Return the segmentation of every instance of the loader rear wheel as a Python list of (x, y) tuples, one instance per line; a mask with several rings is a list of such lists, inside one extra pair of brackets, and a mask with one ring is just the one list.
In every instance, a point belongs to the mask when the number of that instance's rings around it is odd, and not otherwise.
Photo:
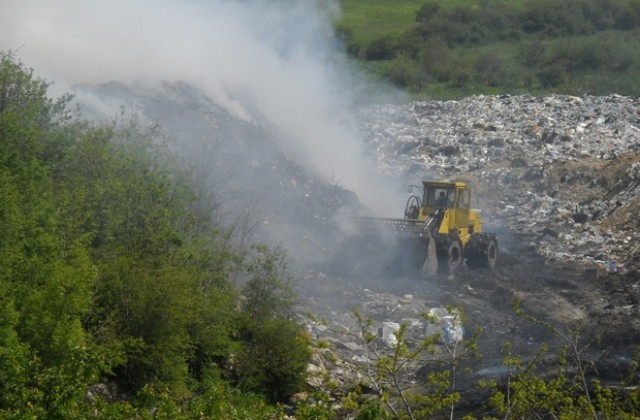
[(485, 267), (491, 268), (495, 267), (497, 261), (498, 251), (497, 242), (495, 239), (491, 239), (488, 244), (485, 257), (483, 262)]
[(464, 251), (467, 258), (467, 265), (471, 268), (494, 268), (496, 264), (498, 256), (498, 246), (497, 241), (493, 235), (483, 234), (473, 235)]

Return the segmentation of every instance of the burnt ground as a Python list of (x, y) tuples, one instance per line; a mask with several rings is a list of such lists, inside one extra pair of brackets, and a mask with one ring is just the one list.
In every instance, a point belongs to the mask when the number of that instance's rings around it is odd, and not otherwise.
[[(628, 377), (630, 363), (640, 342), (640, 320), (637, 315), (640, 296), (640, 279), (633, 270), (625, 273), (608, 272), (592, 265), (575, 262), (553, 262), (537, 254), (528, 243), (502, 252), (497, 268), (471, 270), (463, 266), (453, 277), (445, 276), (426, 279), (418, 275), (396, 277), (352, 274), (347, 278), (316, 271), (308, 273), (301, 287), (304, 308), (325, 320), (336, 329), (346, 328), (356, 332), (352, 310), (356, 309), (374, 320), (374, 327), (384, 321), (401, 322), (419, 317), (418, 312), (440, 306), (452, 306), (462, 308), (466, 317), (464, 338), (469, 338), (478, 327), (483, 329), (479, 339), (480, 358), (464, 362), (472, 370), (459, 375), (457, 388), (464, 396), (457, 412), (483, 413), (486, 394), (477, 385), (479, 379), (506, 380), (506, 372), (502, 367), (505, 343), (511, 343), (513, 355), (527, 361), (537, 356), (544, 345), (550, 345), (549, 351), (542, 356), (553, 361), (560, 350), (570, 345), (549, 328), (578, 340), (582, 360), (588, 367), (588, 375), (597, 377), (605, 383), (615, 385), (623, 383)], [(333, 355), (343, 360), (346, 365), (354, 364), (362, 348), (344, 343), (363, 344), (350, 336), (330, 335), (334, 344)], [(406, 381), (418, 379), (432, 366), (428, 361), (422, 361), (406, 372)], [(521, 310), (539, 323), (515, 314), (514, 301), (519, 301)], [(350, 378), (339, 377), (338, 382), (350, 387)], [(317, 339), (327, 339), (326, 332), (315, 332)], [(544, 363), (539, 367), (553, 369), (554, 365)], [(337, 364), (341, 372), (345, 369), (345, 364)], [(332, 376), (328, 361), (325, 365)]]
[[(325, 362), (322, 368), (343, 385), (362, 380), (362, 374), (345, 375), (344, 370), (361, 371), (364, 344), (351, 335), (332, 334), (336, 330), (358, 331), (352, 312), (354, 308), (373, 320), (373, 328), (380, 328), (383, 322), (412, 322), (433, 307), (461, 307), (466, 317), (464, 338), (469, 338), (479, 327), (483, 330), (478, 340), (481, 358), (465, 362), (470, 371), (460, 375), (457, 382), (466, 405), (459, 410), (483, 414), (482, 402), (485, 396), (477, 385), (479, 379), (507, 380), (503, 364), (505, 343), (511, 343), (513, 355), (527, 362), (539, 355), (544, 345), (550, 348), (543, 355), (545, 362), (538, 365), (542, 373), (554, 371), (556, 357), (562, 349), (577, 344), (589, 377), (597, 377), (606, 384), (619, 385), (629, 379), (630, 365), (640, 344), (640, 320), (639, 316), (640, 286), (638, 249), (635, 238), (637, 218), (640, 208), (635, 197), (602, 217), (576, 221), (562, 217), (550, 218), (542, 223), (530, 223), (520, 215), (512, 216), (505, 214), (492, 220), (493, 226), (486, 229), (497, 233), (501, 250), (498, 265), (493, 269), (470, 269), (464, 266), (452, 276), (425, 278), (417, 272), (385, 270), (381, 266), (387, 264), (384, 248), (372, 248), (369, 243), (344, 241), (327, 261), (306, 272), (299, 285), (302, 309), (328, 321), (329, 330), (319, 331), (310, 326), (311, 335), (320, 340), (328, 338), (333, 345), (332, 356), (344, 361), (338, 364)], [(559, 179), (562, 173), (577, 172), (573, 166), (593, 168), (601, 178), (625, 179), (616, 162), (593, 167), (588, 159), (584, 162), (563, 163), (551, 169), (551, 176), (531, 183), (520, 182), (505, 192), (511, 195), (546, 188), (574, 197), (597, 197), (590, 200), (603, 200), (614, 193), (610, 187), (596, 188), (587, 176), (583, 183), (564, 184)], [(580, 232), (606, 231), (610, 237), (622, 237), (631, 239), (596, 245), (602, 252), (575, 246), (576, 239), (565, 246), (560, 240), (564, 234), (580, 239)], [(419, 380), (432, 366), (428, 357), (405, 372), (407, 381)], [(635, 154), (633, 159), (623, 155), (624, 168), (638, 160)], [(494, 196), (486, 201), (498, 207), (502, 197)], [(421, 327), (412, 332), (412, 338), (419, 338), (425, 329)], [(525, 316), (517, 316), (514, 304), (516, 300)], [(614, 268), (606, 264), (607, 259), (617, 261)], [(521, 229), (525, 225), (536, 225), (530, 229)], [(375, 344), (384, 350), (384, 345), (379, 341)], [(339, 372), (338, 377), (331, 370), (336, 368)], [(633, 373), (634, 383), (640, 377)]]

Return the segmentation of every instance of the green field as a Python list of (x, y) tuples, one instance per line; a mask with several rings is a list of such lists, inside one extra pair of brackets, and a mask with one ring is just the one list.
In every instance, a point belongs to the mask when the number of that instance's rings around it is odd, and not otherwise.
[[(634, 0), (526, 0), (341, 0), (342, 16), (335, 24), (348, 53), (369, 72), (404, 89), (415, 97), (453, 98), (476, 94), (517, 93), (545, 94), (551, 92), (579, 95), (616, 93), (626, 95), (640, 95), (640, 85), (636, 76), (640, 70), (640, 1)], [(415, 18), (425, 5), (430, 5), (420, 15), (420, 19)]]
[[(399, 36), (413, 27), (417, 11), (426, 3), (437, 3), (445, 7), (462, 6), (472, 8), (478, 8), (482, 4), (492, 4), (494, 0), (341, 0), (342, 17), (339, 23), (339, 27), (352, 29), (353, 38), (360, 42), (367, 42), (384, 35), (395, 37)], [(520, 7), (525, 0), (514, 0), (509, 3), (516, 7)]]
[(416, 0), (343, 0), (341, 3), (343, 15), (339, 23), (340, 27), (352, 29), (353, 38), (359, 42), (367, 42), (378, 37), (383, 34), (389, 34), (393, 36), (398, 36), (411, 29), (414, 22), (416, 13), (424, 2)]

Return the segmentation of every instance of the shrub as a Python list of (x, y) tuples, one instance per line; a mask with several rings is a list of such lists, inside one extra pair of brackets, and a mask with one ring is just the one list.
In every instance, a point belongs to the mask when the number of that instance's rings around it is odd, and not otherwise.
[(544, 67), (536, 72), (535, 76), (539, 83), (541, 88), (546, 89), (557, 87), (563, 83), (565, 78), (565, 70), (563, 66), (559, 65), (550, 65), (545, 67)]
[(451, 76), (451, 80), (454, 87), (458, 88), (462, 88), (466, 86), (471, 79), (471, 75), (468, 69), (463, 66), (455, 67), (452, 72)]
[(400, 54), (394, 58), (385, 74), (395, 85), (403, 87), (409, 87), (413, 85), (415, 81), (414, 71), (412, 62), (403, 54)]
[(450, 61), (450, 50), (445, 40), (440, 37), (436, 36), (426, 40), (423, 44), (420, 53), (420, 67), (425, 71), (429, 72), (436, 67), (443, 67), (448, 65)]
[(416, 11), (416, 16), (415, 21), (422, 23), (429, 23), (438, 13), (441, 9), (441, 5), (436, 2), (429, 2), (420, 7), (417, 13)]
[(494, 86), (498, 83), (500, 69), (502, 64), (500, 58), (494, 54), (488, 53), (483, 53), (476, 59), (475, 68), (477, 75), (482, 82), (490, 86)]
[(637, 2), (631, 1), (627, 3), (620, 6), (619, 12), (615, 16), (613, 25), (615, 29), (626, 30), (636, 28), (640, 26), (640, 4)]
[(233, 363), (234, 374), (238, 383), (243, 390), (263, 394), (272, 402), (286, 402), (293, 393), (301, 389), (306, 379), (306, 367), (311, 355), (309, 342), (300, 325), (291, 320), (283, 319), (271, 319), (258, 322), (253, 319), (247, 318), (244, 326), (241, 330), (241, 338), (244, 344), (243, 348), (236, 356)]
[(364, 58), (369, 61), (384, 60), (388, 60), (392, 58), (395, 54), (396, 50), (396, 46), (394, 41), (389, 36), (385, 35), (378, 38), (372, 41), (367, 45)]
[(546, 49), (544, 44), (540, 40), (532, 42), (526, 43), (520, 46), (516, 56), (519, 62), (525, 66), (532, 69), (538, 66), (542, 59)]
[(278, 249), (271, 251), (261, 246), (255, 246), (253, 255), (246, 266), (248, 278), (243, 289), (243, 294), (246, 299), (239, 331), (242, 347), (232, 360), (234, 377), (243, 390), (265, 394), (271, 402), (283, 402), (294, 392), (300, 389), (306, 377), (306, 367), (311, 354), (308, 340), (301, 326), (292, 319), (294, 300), (284, 252)]

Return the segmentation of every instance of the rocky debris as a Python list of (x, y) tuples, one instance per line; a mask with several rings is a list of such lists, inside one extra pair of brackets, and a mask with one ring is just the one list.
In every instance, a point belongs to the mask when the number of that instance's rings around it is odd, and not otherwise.
[(544, 97), (506, 96), (477, 96), (455, 101), (423, 101), (400, 105), (382, 105), (361, 110), (359, 126), (382, 171), (412, 184), (425, 178), (468, 179), (477, 185), (480, 206), (490, 224), (501, 230), (503, 247), (511, 241), (504, 236), (515, 234), (526, 240), (546, 258), (590, 263), (606, 271), (628, 270), (639, 252), (638, 241), (640, 200), (640, 99), (615, 95), (600, 97), (578, 97), (553, 95)]
[[(407, 274), (395, 276), (372, 269), (370, 261), (358, 261), (337, 245), (336, 215), (346, 208), (359, 207), (355, 194), (309, 174), (305, 168), (288, 158), (278, 145), (278, 133), (269, 125), (238, 120), (200, 93), (183, 84), (168, 84), (158, 91), (110, 84), (88, 87), (94, 95), (128, 105), (144, 122), (159, 123), (193, 170), (204, 192), (214, 190), (223, 194), (211, 197), (221, 214), (237, 214), (232, 223), (261, 229), (285, 246), (302, 265), (297, 291), (301, 297), (300, 313), (313, 313), (327, 323), (302, 318), (311, 337), (322, 343), (309, 364), (309, 387), (347, 391), (357, 384), (375, 395), (370, 371), (376, 360), (353, 314), (353, 308), (370, 320), (377, 338), (371, 343), (381, 355), (394, 352), (393, 329), (405, 323), (409, 347), (438, 330), (452, 344), (483, 327), (485, 331), (478, 340), (483, 362), (474, 371), (478, 379), (504, 374), (502, 345), (509, 341), (516, 355), (526, 358), (552, 339), (546, 329), (515, 317), (511, 301), (517, 298), (526, 312), (556, 326), (579, 322), (586, 336), (583, 341), (593, 343), (588, 357), (600, 366), (614, 366), (615, 360), (630, 360), (634, 348), (640, 345), (640, 282), (636, 273), (640, 265), (638, 233), (640, 229), (640, 100), (618, 96), (580, 98), (554, 95), (540, 98), (526, 96), (472, 97), (457, 101), (427, 101), (362, 108), (356, 125), (381, 171), (398, 180), (399, 190), (427, 178), (460, 178), (473, 181), (488, 229), (498, 234), (501, 252), (496, 270), (460, 270), (454, 277), (426, 280)], [(406, 367), (401, 380), (411, 384), (419, 380), (429, 361), (421, 360)], [(463, 329), (443, 312), (446, 307), (463, 307), (467, 320)], [(339, 267), (322, 264), (336, 249), (344, 254)], [(260, 220), (241, 219), (241, 210), (259, 211)], [(423, 315), (430, 312), (440, 322), (429, 324)], [(398, 214), (382, 216), (401, 217), (405, 203), (397, 203)], [(250, 230), (247, 240), (257, 239)]]
[[(484, 359), (473, 371), (476, 379), (503, 376), (501, 347), (507, 340), (520, 358), (535, 353), (543, 342), (553, 342), (553, 336), (541, 325), (534, 325), (514, 315), (512, 301), (518, 299), (524, 312), (557, 326), (581, 325), (584, 341), (592, 343), (584, 357), (598, 366), (629, 357), (640, 336), (639, 310), (640, 292), (637, 271), (640, 266), (640, 218), (640, 100), (618, 96), (580, 98), (554, 95), (540, 98), (525, 96), (474, 97), (456, 101), (428, 101), (370, 107), (360, 111), (358, 125), (380, 170), (397, 179), (399, 185), (415, 184), (423, 178), (465, 179), (474, 183), (480, 208), (489, 225), (487, 229), (498, 234), (502, 254), (495, 270), (462, 270), (453, 278), (427, 281), (409, 276), (397, 277), (375, 273), (345, 253), (346, 261), (341, 268), (344, 279), (324, 268), (321, 272), (309, 272), (302, 295), (308, 297), (304, 305), (328, 320), (325, 329), (308, 328), (313, 337), (328, 340), (331, 349), (325, 351), (333, 362), (324, 364), (325, 374), (343, 384), (367, 380), (365, 367), (374, 362), (357, 336), (336, 334), (331, 325), (358, 331), (350, 308), (356, 308), (372, 320), (372, 327), (379, 330), (378, 350), (392, 352), (394, 342), (388, 332), (404, 322), (408, 325), (408, 343), (413, 343), (431, 334), (422, 314), (449, 306), (463, 307), (468, 319), (463, 330), (449, 330), (451, 323), (443, 322), (437, 327), (444, 337), (455, 338), (458, 331), (466, 337), (479, 326), (485, 329), (478, 342)], [(415, 381), (421, 370), (419, 366), (404, 377), (407, 382)], [(405, 203), (398, 203), (398, 215), (380, 215), (399, 218)]]
[[(321, 343), (308, 366), (308, 384), (314, 388), (321, 388), (330, 383), (342, 390), (364, 385), (375, 388), (375, 364), (381, 356), (392, 356), (398, 343), (397, 334), (403, 324), (406, 328), (403, 334), (405, 344), (414, 351), (426, 337), (434, 337), (437, 342), (454, 345), (461, 341), (464, 329), (454, 315), (450, 314), (445, 308), (439, 307), (424, 311), (424, 301), (410, 302), (406, 300), (397, 300), (393, 295), (369, 292), (369, 301), (363, 304), (371, 304), (375, 308), (365, 309), (361, 315), (366, 317), (366, 326), (357, 321), (356, 317), (348, 313), (331, 313), (321, 321), (306, 321), (308, 333), (316, 343)], [(435, 354), (426, 351), (418, 357), (410, 361), (398, 376), (398, 380), (405, 382), (415, 381), (415, 372), (429, 360), (439, 360)], [(382, 316), (376, 309), (391, 304), (398, 313)], [(363, 331), (377, 333), (377, 338), (371, 342), (366, 340)], [(386, 321), (381, 319), (394, 319), (398, 321)], [(437, 350), (440, 346), (436, 343), (433, 347)]]

